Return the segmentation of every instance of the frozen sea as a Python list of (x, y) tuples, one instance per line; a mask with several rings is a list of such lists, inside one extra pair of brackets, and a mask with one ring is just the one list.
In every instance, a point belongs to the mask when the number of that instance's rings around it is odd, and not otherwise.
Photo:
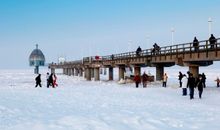
[[(41, 70), (43, 88), (34, 88), (36, 75), (33, 74), (33, 70), (28, 69), (20, 70), (0, 70), (0, 130), (178, 130), (220, 130), (220, 88), (216, 88), (214, 80), (218, 76), (220, 76), (220, 69), (215, 69), (207, 67), (201, 68), (199, 72), (204, 72), (207, 76), (207, 88), (204, 89), (203, 98), (199, 100), (197, 89), (195, 92), (195, 99), (189, 101), (189, 96), (183, 97), (181, 94), (181, 90), (178, 86), (177, 76), (179, 71), (186, 73), (187, 68), (174, 67), (171, 69), (165, 68), (165, 72), (168, 73), (169, 79), (167, 88), (162, 88), (160, 82), (149, 83), (147, 88), (135, 88), (135, 84), (117, 84), (117, 73), (115, 73), (115, 81), (106, 81), (107, 77), (106, 75), (101, 75), (101, 81), (87, 81), (80, 77), (67, 76), (58, 74), (58, 87), (54, 89), (45, 87), (45, 74), (48, 70), (47, 69)], [(150, 72), (154, 75), (155, 71), (145, 67), (142, 71)]]

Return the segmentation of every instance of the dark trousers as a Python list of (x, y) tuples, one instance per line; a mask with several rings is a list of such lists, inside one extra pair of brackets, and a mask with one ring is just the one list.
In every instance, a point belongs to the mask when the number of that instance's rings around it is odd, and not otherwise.
[(47, 81), (47, 87), (48, 89), (50, 85), (51, 86), (54, 88), (54, 84), (51, 82)]
[(143, 85), (144, 88), (147, 87), (147, 81), (145, 81), (144, 80)]
[(206, 88), (206, 82), (204, 80), (203, 85), (204, 83), (204, 88)]
[(182, 87), (182, 81), (181, 80), (179, 81), (180, 87)]
[(219, 82), (217, 82), (217, 87), (219, 87)]
[(202, 97), (203, 90), (199, 90), (199, 98), (203, 98)]
[(163, 82), (163, 85), (161, 86), (166, 87), (166, 82)]
[(41, 83), (36, 83), (35, 87), (37, 87), (39, 85), (41, 87), (42, 87)]
[(135, 82), (136, 86), (137, 89), (139, 85), (139, 82)]
[(182, 95), (185, 96), (187, 95), (187, 88), (182, 88)]
[(194, 88), (190, 88), (189, 91), (190, 89), (190, 99), (193, 99), (194, 97)]

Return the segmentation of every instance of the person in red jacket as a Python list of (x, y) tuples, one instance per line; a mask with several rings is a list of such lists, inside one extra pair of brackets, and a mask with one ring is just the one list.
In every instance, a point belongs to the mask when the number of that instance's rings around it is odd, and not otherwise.
[(135, 84), (136, 84), (136, 88), (138, 88), (140, 81), (141, 83), (141, 78), (137, 73), (134, 78)]
[(53, 82), (54, 86), (58, 87), (56, 86), (58, 86), (57, 81), (57, 77), (54, 73), (53, 76)]

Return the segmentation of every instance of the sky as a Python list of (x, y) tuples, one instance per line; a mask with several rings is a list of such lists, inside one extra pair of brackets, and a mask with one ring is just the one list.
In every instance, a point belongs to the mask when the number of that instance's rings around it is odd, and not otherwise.
[(174, 43), (177, 44), (191, 42), (196, 35), (199, 40), (204, 40), (208, 38), (208, 18), (211, 17), (213, 21), (211, 31), (216, 37), (220, 37), (220, 21), (219, 10), (220, 1), (218, 0), (158, 0), (0, 0), (0, 56), (1, 60), (0, 69), (6, 69), (29, 68), (28, 58), (37, 43), (44, 54), (46, 59), (46, 63), (57, 62), (59, 57), (65, 57), (67, 61), (77, 60), (87, 56), (104, 55), (133, 51), (139, 46), (143, 49), (151, 48), (156, 41), (161, 46), (171, 45), (171, 28), (174, 28)]

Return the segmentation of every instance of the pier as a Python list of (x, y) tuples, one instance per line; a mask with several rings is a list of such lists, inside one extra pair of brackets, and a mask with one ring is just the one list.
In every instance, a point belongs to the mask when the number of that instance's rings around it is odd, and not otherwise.
[(213, 48), (211, 47), (208, 40), (199, 41), (199, 45), (197, 50), (193, 47), (193, 43), (187, 43), (161, 47), (158, 52), (152, 52), (153, 48), (149, 49), (141, 50), (140, 54), (136, 54), (136, 51), (122, 53), (116, 54), (112, 54), (105, 56), (93, 56), (85, 57), (81, 60), (65, 62), (61, 63), (55, 63), (49, 64), (49, 68), (51, 69), (51, 73), (55, 73), (55, 69), (63, 69), (63, 74), (71, 76), (71, 75), (76, 76), (84, 76), (88, 80), (94, 77), (95, 81), (100, 80), (100, 68), (107, 68), (109, 72), (108, 79), (113, 81), (113, 68), (119, 67), (119, 80), (125, 78), (124, 71), (125, 73), (125, 67), (134, 67), (134, 74), (141, 75), (141, 67), (156, 67), (156, 80), (162, 80), (164, 72), (164, 67), (171, 67), (175, 65), (184, 66), (188, 66), (190, 71), (194, 77), (197, 77), (199, 73), (199, 66), (208, 66), (213, 64), (213, 61), (217, 61), (220, 60), (220, 48), (219, 37), (216, 42)]

